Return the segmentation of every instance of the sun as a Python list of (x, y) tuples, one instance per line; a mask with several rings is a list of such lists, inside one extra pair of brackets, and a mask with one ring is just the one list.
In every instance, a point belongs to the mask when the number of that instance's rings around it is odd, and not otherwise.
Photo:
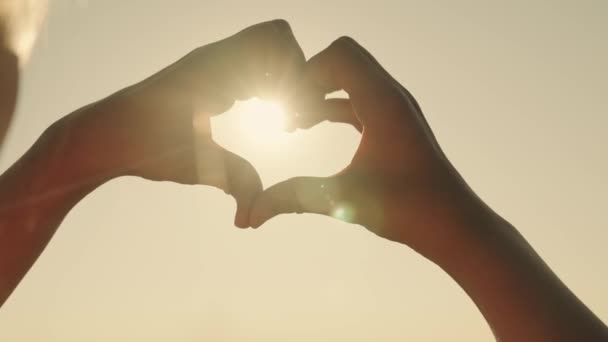
[(264, 100), (258, 98), (254, 98), (243, 102), (238, 101), (231, 110), (237, 117), (240, 132), (243, 138), (254, 144), (262, 144), (267, 145), (284, 143), (287, 138), (288, 134), (285, 130), (287, 119), (284, 109), (279, 102)]
[(238, 101), (227, 111), (221, 115), (217, 115), (204, 122), (211, 131), (212, 139), (223, 147), (231, 151), (236, 151), (247, 159), (255, 160), (259, 158), (265, 160), (272, 156), (282, 155), (292, 148), (293, 143), (297, 137), (296, 133), (286, 132), (285, 127), (289, 122), (289, 116), (280, 102), (256, 98), (243, 101)]

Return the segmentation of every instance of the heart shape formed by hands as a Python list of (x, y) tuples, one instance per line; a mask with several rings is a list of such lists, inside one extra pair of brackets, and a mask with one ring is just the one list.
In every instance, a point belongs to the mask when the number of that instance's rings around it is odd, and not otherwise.
[[(129, 115), (109, 120), (113, 127), (122, 127), (112, 142), (115, 149), (122, 151), (117, 169), (127, 165), (126, 173), (153, 180), (166, 180), (180, 183), (210, 185), (221, 189), (235, 197), (237, 204), (235, 225), (239, 227), (250, 227), (251, 207), (263, 189), (259, 174), (250, 162), (220, 146), (212, 139), (211, 118), (227, 111), (238, 101), (258, 97), (264, 99), (270, 97), (286, 99), (292, 109), (306, 109), (310, 98), (308, 89), (299, 89), (303, 72), (307, 65), (304, 55), (289, 26), (285, 21), (279, 20), (252, 26), (224, 40), (198, 48), (171, 66), (124, 92), (127, 96), (113, 96), (119, 102), (126, 103)], [(336, 121), (351, 122), (360, 128), (353, 116), (340, 118)], [(348, 100), (337, 100), (332, 103), (344, 108), (349, 107)], [(291, 121), (298, 122), (298, 117), (292, 114)], [(328, 119), (335, 122), (335, 117), (329, 115)]]
[[(3, 175), (3, 205), (0, 269), (0, 306), (40, 253), (67, 212), (92, 189), (115, 177), (134, 175), (153, 180), (215, 186), (234, 196), (237, 202), (236, 225), (240, 227), (257, 227), (276, 215), (288, 213), (317, 213), (360, 224), (378, 235), (407, 245), (446, 270), (473, 297), (500, 340), (517, 340), (527, 336), (564, 337), (568, 340), (580, 340), (581, 331), (591, 331), (581, 340), (596, 340), (606, 336), (604, 327), (546, 266), (516, 230), (484, 204), (467, 185), (443, 153), (413, 96), (384, 69), (373, 56), (351, 38), (342, 37), (307, 62), (286, 21), (279, 20), (253, 26), (227, 39), (199, 48), (156, 75), (94, 104), (84, 107), (61, 119), (48, 129), (30, 151)], [(212, 138), (211, 117), (226, 112), (238, 100), (279, 95), (288, 100), (293, 113), (288, 120), (294, 127), (310, 128), (326, 120), (353, 125), (361, 134), (360, 144), (350, 163), (341, 171), (331, 177), (296, 177), (278, 183), (263, 191), (259, 174), (248, 161), (217, 144)], [(265, 122), (262, 126), (253, 118), (256, 128), (278, 129), (281, 123)], [(326, 98), (327, 94), (342, 90), (348, 94), (348, 98)], [(555, 323), (567, 322), (567, 330), (555, 329)], [(556, 309), (556, 303), (567, 310), (563, 315)], [(73, 162), (79, 167), (66, 167), (65, 161)], [(277, 116), (276, 107), (267, 108)]]
[(329, 175), (341, 170), (350, 162), (358, 144), (360, 138), (355, 130), (345, 125), (320, 125), (310, 130), (296, 130), (292, 132), (287, 129), (287, 124), (293, 123), (279, 102), (255, 98), (250, 100), (237, 102), (228, 112), (212, 118), (211, 124), (214, 140), (221, 146), (237, 154), (250, 162), (255, 167), (265, 187), (296, 176), (307, 175)]
[[(334, 216), (361, 224), (379, 235), (405, 243), (420, 251), (437, 242), (433, 237), (443, 234), (441, 225), (422, 225), (423, 221), (436, 221), (433, 210), (452, 206), (451, 196), (471, 193), (440, 149), (415, 99), (364, 48), (349, 37), (341, 38), (307, 61), (288, 24), (280, 20), (252, 26), (226, 39), (197, 49), (173, 65), (135, 87), (135, 111), (144, 115), (136, 121), (131, 117), (122, 120), (127, 132), (140, 131), (137, 144), (118, 141), (116, 146), (135, 146), (125, 153), (125, 160), (154, 160), (132, 166), (129, 173), (150, 179), (215, 186), (234, 196), (237, 202), (235, 224), (239, 227), (257, 227), (277, 214), (306, 212)], [(212, 138), (210, 121), (213, 116), (226, 112), (236, 101), (254, 98), (284, 98), (290, 109), (288, 121), (298, 128), (310, 128), (324, 121), (348, 123), (362, 133), (360, 144), (350, 164), (332, 177), (297, 177), (274, 185), (264, 191), (259, 175), (251, 163), (217, 144)], [(348, 94), (348, 98), (326, 98), (327, 94), (342, 90)], [(404, 231), (403, 226), (416, 227)]]

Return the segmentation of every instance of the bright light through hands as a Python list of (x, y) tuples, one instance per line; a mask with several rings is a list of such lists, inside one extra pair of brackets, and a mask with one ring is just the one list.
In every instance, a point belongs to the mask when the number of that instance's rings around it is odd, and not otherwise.
[(229, 150), (235, 150), (244, 155), (254, 154), (260, 156), (283, 152), (294, 139), (294, 134), (285, 130), (288, 118), (283, 108), (279, 102), (270, 101), (254, 98), (246, 101), (237, 101), (231, 109), (224, 113), (211, 118), (211, 131), (214, 140)]
[[(310, 130), (285, 131), (283, 127), (289, 125), (290, 113), (282, 109), (280, 104), (255, 98), (247, 101), (238, 102), (227, 112), (211, 117), (211, 128), (213, 140), (225, 148), (241, 156), (252, 163), (259, 172), (263, 182), (267, 186), (295, 176), (324, 176), (337, 173), (351, 161), (360, 139), (359, 133), (351, 127), (344, 125), (321, 124)], [(334, 214), (348, 221), (349, 211), (346, 206), (343, 210), (338, 211)], [(205, 157), (205, 163), (209, 163), (209, 159)]]
[(286, 142), (288, 138), (288, 134), (285, 130), (286, 120), (286, 115), (282, 106), (277, 102), (267, 101), (256, 98), (242, 102), (237, 102), (231, 110), (237, 117), (241, 138), (249, 144), (256, 145), (263, 144), (267, 148), (273, 145), (277, 147)]
[[(222, 114), (211, 117), (211, 129), (213, 140), (225, 148), (241, 156), (252, 163), (260, 173), (264, 184), (272, 184), (283, 179), (296, 172), (292, 168), (303, 166), (296, 162), (304, 151), (312, 152), (306, 144), (294, 144), (298, 139), (298, 134), (290, 133), (285, 130), (288, 118), (280, 103), (254, 98), (246, 101), (237, 101), (231, 109)], [(286, 163), (286, 158), (294, 160)]]

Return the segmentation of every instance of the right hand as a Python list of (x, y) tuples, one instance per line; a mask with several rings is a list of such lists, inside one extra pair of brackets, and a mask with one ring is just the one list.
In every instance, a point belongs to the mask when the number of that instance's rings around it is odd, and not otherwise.
[[(341, 172), (328, 178), (308, 177), (297, 177), (270, 187), (257, 198), (252, 210), (250, 222), (253, 227), (257, 227), (276, 215), (287, 213), (314, 213), (331, 216), (361, 225), (380, 236), (408, 245), (429, 258), (434, 258), (436, 253), (444, 253), (458, 232), (450, 229), (450, 222), (461, 219), (464, 200), (475, 197), (442, 152), (416, 101), (408, 91), (389, 75), (369, 53), (351, 38), (344, 37), (337, 40), (307, 63), (298, 93), (300, 116), (295, 119), (296, 127), (307, 128), (325, 120), (350, 123), (362, 132), (361, 143), (351, 163)], [(348, 93), (349, 99), (325, 99), (325, 95), (341, 89)]]

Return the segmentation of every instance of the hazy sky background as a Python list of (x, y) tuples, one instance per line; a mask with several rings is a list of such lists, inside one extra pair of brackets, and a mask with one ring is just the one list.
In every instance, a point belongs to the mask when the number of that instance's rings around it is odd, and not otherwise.
[[(249, 25), (276, 17), (288, 19), (308, 58), (341, 35), (351, 35), (370, 50), (390, 72), (416, 95), (445, 152), (480, 196), (519, 229), (572, 290), (604, 320), (608, 321), (608, 180), (608, 82), (608, 2), (602, 1), (387, 1), (314, 1), (58, 0), (51, 3), (48, 20), (23, 76), (18, 115), (3, 151), (1, 166), (4, 170), (25, 151), (48, 125), (69, 112), (152, 74), (200, 45), (221, 39)], [(491, 341), (491, 330), (463, 291), (437, 267), (403, 246), (383, 240), (361, 228), (314, 215), (281, 216), (256, 231), (233, 229), (234, 201), (219, 190), (124, 178), (110, 182), (86, 198), (68, 216), (45, 252), (0, 312), (0, 340), (5, 341), (317, 341)], [(359, 136), (350, 127), (328, 124), (294, 137), (280, 148), (229, 135), (234, 122), (228, 115), (215, 122), (217, 140), (251, 160), (261, 173), (265, 186), (295, 175), (329, 175), (347, 164), (358, 143)]]

